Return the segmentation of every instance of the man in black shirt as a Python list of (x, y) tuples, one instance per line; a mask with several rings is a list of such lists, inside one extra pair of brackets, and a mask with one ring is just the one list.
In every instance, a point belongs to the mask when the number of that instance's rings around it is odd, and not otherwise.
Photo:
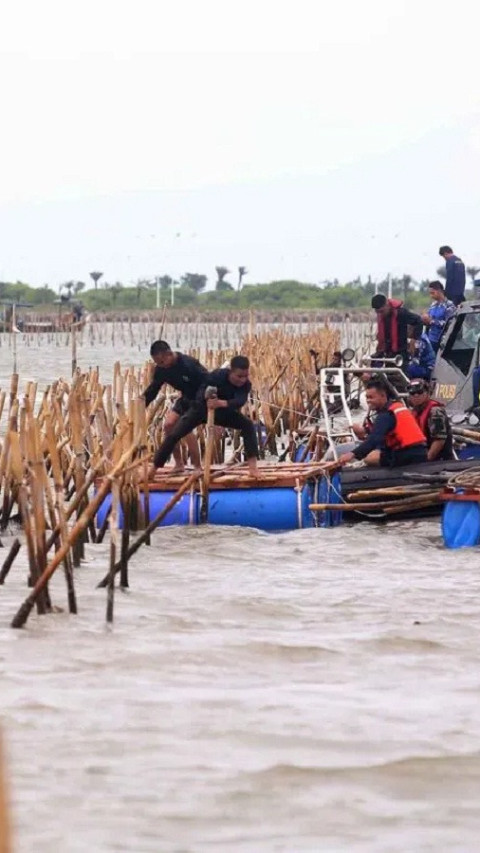
[[(143, 394), (147, 406), (154, 400), (161, 388), (165, 383), (180, 391), (181, 395), (175, 402), (173, 407), (165, 416), (163, 426), (165, 436), (170, 435), (180, 418), (187, 412), (194, 402), (199, 389), (206, 382), (207, 370), (196, 359), (178, 352), (173, 352), (167, 342), (158, 339), (151, 345), (150, 354), (156, 366), (152, 381)], [(200, 458), (198, 446), (195, 436), (189, 435), (187, 439), (187, 444), (191, 460), (194, 467), (200, 467)], [(184, 470), (180, 445), (176, 445), (173, 451), (177, 471)]]
[[(240, 409), (246, 404), (251, 387), (249, 376), (249, 359), (243, 356), (235, 356), (231, 361), (230, 367), (218, 369), (208, 374), (198, 392), (196, 401), (180, 419), (169, 435), (165, 439), (154, 455), (154, 464), (156, 468), (164, 466), (178, 441), (190, 433), (198, 425), (207, 421), (208, 410), (215, 409), (215, 424), (240, 430), (244, 440), (244, 449), (250, 473), (255, 477), (257, 472), (258, 444), (254, 425), (251, 420), (240, 413)], [(206, 386), (216, 387), (216, 396), (205, 399)]]

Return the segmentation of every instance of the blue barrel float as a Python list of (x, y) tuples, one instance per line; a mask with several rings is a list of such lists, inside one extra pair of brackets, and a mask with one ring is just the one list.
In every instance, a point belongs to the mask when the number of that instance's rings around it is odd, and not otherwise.
[[(341, 477), (339, 473), (335, 473), (331, 478), (326, 476), (316, 480), (313, 489), (313, 498), (312, 503), (339, 504), (344, 502), (342, 495)], [(343, 523), (343, 512), (340, 510), (321, 510), (315, 512), (316, 526), (323, 527), (334, 527)]]
[[(312, 501), (312, 485), (307, 483), (298, 488), (292, 487), (221, 489), (210, 491), (208, 518), (209, 524), (251, 527), (270, 532), (285, 531), (315, 526), (313, 513), (309, 510), (309, 505)], [(182, 497), (161, 522), (160, 526), (184, 525), (199, 525), (201, 494), (192, 491)], [(175, 491), (165, 491), (152, 489), (149, 494), (150, 519), (154, 518), (175, 495)], [(111, 495), (107, 495), (97, 512), (97, 526), (101, 526), (111, 505)], [(119, 506), (119, 526), (123, 527), (123, 514)], [(143, 504), (143, 495), (139, 499)]]
[(447, 494), (445, 498), (445, 505), (442, 515), (442, 532), (444, 543), (448, 548), (455, 549), (475, 546), (480, 543), (480, 509), (478, 500), (468, 500), (468, 496), (464, 497), (466, 490), (458, 489), (450, 495), (450, 501)]

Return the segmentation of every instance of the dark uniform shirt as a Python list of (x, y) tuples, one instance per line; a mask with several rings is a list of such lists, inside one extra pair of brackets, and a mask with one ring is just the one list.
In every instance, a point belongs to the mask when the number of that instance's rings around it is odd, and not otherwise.
[(175, 389), (181, 392), (184, 397), (189, 400), (194, 400), (201, 385), (205, 383), (207, 371), (199, 361), (187, 355), (181, 353), (177, 353), (178, 357), (176, 363), (168, 368), (160, 367), (156, 366), (152, 381), (144, 393), (145, 401), (147, 406), (154, 400), (160, 390), (162, 385), (166, 383)]
[(398, 353), (403, 354), (407, 353), (408, 334), (407, 331), (408, 326), (411, 326), (413, 330), (413, 338), (417, 340), (421, 336), (423, 329), (423, 322), (420, 316), (410, 311), (403, 306), (397, 309), (398, 337), (398, 346), (394, 352), (392, 341), (392, 325), (394, 318), (393, 312), (385, 317), (385, 353), (394, 355)]
[(252, 386), (249, 380), (243, 386), (239, 387), (232, 384), (228, 379), (230, 368), (220, 368), (208, 374), (204, 379), (203, 384), (197, 395), (197, 401), (203, 401), (205, 390), (207, 386), (212, 386), (217, 388), (217, 398), (228, 401), (228, 408), (235, 409), (240, 409), (246, 404)]
[(427, 421), (427, 444), (429, 448), (434, 440), (440, 440), (445, 442), (444, 446), (437, 459), (450, 459), (454, 458), (453, 449), (453, 442), (452, 435), (447, 413), (443, 406), (434, 406), (429, 413)]
[(385, 438), (388, 433), (396, 427), (396, 420), (393, 412), (386, 408), (378, 411), (372, 426), (372, 430), (365, 440), (360, 443), (353, 453), (357, 460), (362, 460), (372, 451), (376, 449), (383, 449), (385, 446)]
[(466, 280), (465, 266), (463, 262), (459, 257), (453, 255), (446, 260), (446, 277), (445, 294), (447, 299), (454, 301), (457, 305), (464, 295)]

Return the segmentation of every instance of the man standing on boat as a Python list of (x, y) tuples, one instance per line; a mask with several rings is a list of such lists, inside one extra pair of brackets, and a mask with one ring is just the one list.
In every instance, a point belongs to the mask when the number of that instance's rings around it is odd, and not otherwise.
[(444, 405), (430, 398), (428, 383), (418, 378), (408, 388), (410, 405), (414, 416), (427, 441), (427, 461), (450, 460), (454, 458), (453, 449), (453, 440), (449, 421)]
[[(191, 407), (201, 386), (205, 383), (208, 373), (205, 367), (197, 360), (180, 352), (173, 352), (167, 342), (162, 340), (158, 340), (151, 344), (150, 353), (151, 357), (156, 366), (152, 381), (143, 394), (147, 406), (154, 400), (163, 385), (167, 384), (181, 392), (181, 396), (176, 400), (172, 408), (165, 416), (163, 425), (164, 435), (169, 436), (179, 420)], [(200, 467), (200, 455), (197, 441), (194, 435), (189, 435), (186, 440), (192, 465), (196, 468)], [(177, 470), (181, 472), (184, 468), (180, 445), (175, 443), (173, 453)]]
[(350, 462), (364, 460), (368, 466), (394, 467), (403, 466), (427, 461), (427, 450), (425, 437), (412, 413), (403, 402), (390, 400), (383, 380), (373, 379), (366, 384), (366, 400), (369, 408), (377, 413), (371, 432), (354, 450), (341, 455), (338, 461), (342, 466)]
[(377, 294), (372, 297), (371, 304), (377, 315), (377, 351), (374, 357), (381, 358), (391, 358), (397, 355), (402, 355), (405, 364), (409, 362), (407, 326), (411, 326), (414, 340), (420, 338), (423, 330), (423, 322), (421, 317), (405, 308), (400, 300), (388, 299), (384, 294)]
[(428, 337), (435, 353), (437, 353), (442, 335), (445, 327), (449, 319), (455, 314), (456, 306), (451, 300), (446, 297), (444, 288), (440, 281), (433, 281), (429, 283), (429, 291), (432, 302), (428, 311), (422, 315), (422, 319), (427, 329)]
[(457, 306), (465, 300), (465, 291), (466, 279), (465, 266), (462, 260), (454, 254), (452, 249), (449, 245), (440, 246), (439, 253), (445, 260), (446, 272), (446, 282), (445, 291), (446, 297), (450, 300)]
[[(180, 419), (164, 440), (154, 455), (154, 468), (163, 467), (179, 441), (193, 431), (198, 425), (207, 421), (208, 411), (213, 409), (215, 413), (215, 425), (240, 430), (244, 441), (244, 449), (250, 475), (257, 476), (258, 445), (255, 427), (250, 419), (241, 414), (240, 410), (246, 403), (252, 386), (249, 377), (249, 359), (244, 356), (238, 355), (233, 357), (229, 367), (218, 369), (206, 375), (202, 385), (197, 393), (197, 399)], [(212, 388), (216, 389), (216, 395), (206, 395), (206, 391)]]

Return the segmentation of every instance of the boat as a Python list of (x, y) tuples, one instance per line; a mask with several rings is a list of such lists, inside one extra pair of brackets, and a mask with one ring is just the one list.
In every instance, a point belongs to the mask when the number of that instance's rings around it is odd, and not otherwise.
[(3, 316), (0, 322), (0, 331), (22, 333), (50, 333), (67, 332), (73, 329), (79, 331), (84, 328), (90, 316), (80, 310), (73, 310), (63, 313), (61, 309), (56, 313), (47, 315), (41, 314), (20, 314), (18, 309), (25, 308), (32, 308), (31, 303), (21, 303), (3, 302), (4, 307)]

